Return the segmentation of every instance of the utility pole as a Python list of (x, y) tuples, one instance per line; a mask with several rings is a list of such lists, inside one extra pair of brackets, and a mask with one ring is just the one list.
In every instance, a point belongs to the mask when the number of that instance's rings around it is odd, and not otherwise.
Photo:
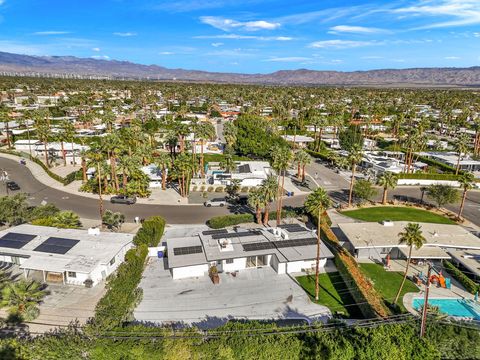
[(427, 279), (425, 287), (424, 305), (423, 306), (422, 317), (421, 321), (420, 338), (424, 337), (426, 326), (427, 316), (428, 300), (430, 284), (431, 269), (432, 267), (430, 262), (428, 262), (428, 266)]

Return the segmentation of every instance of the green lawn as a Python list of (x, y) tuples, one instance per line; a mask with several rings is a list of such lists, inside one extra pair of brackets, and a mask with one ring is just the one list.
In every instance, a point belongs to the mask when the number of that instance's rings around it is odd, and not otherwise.
[[(376, 291), (382, 296), (387, 305), (392, 303), (400, 286), (403, 277), (403, 273), (397, 272), (385, 271), (382, 265), (378, 264), (366, 264), (360, 263), (359, 266), (361, 270), (372, 282)], [(406, 293), (413, 292), (420, 292), (419, 288), (407, 278), (402, 291), (398, 304), (403, 312), (407, 312), (402, 302), (403, 297)]]
[[(319, 301), (316, 303), (326, 306), (331, 310), (333, 314), (337, 313), (344, 314), (345, 317), (358, 318), (362, 318), (363, 316), (356, 305), (354, 300), (348, 291), (347, 287), (338, 272), (331, 272), (333, 273), (320, 274), (319, 279), (320, 288), (319, 291)], [(306, 275), (295, 278), (314, 302), (315, 290), (315, 275)]]
[(379, 206), (377, 207), (373, 207), (347, 211), (343, 211), (342, 214), (349, 217), (370, 222), (380, 222), (384, 220), (401, 221), (423, 222), (428, 223), (451, 224), (455, 224), (455, 222), (445, 217), (425, 210), (408, 207), (389, 207)]

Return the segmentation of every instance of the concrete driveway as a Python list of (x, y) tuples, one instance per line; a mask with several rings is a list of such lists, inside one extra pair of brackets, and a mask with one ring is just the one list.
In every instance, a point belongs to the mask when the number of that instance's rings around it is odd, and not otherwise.
[(135, 319), (139, 321), (157, 323), (182, 323), (198, 326), (202, 328), (212, 328), (223, 324), (230, 319), (265, 319), (306, 318), (312, 320), (326, 320), (331, 314), (329, 309), (323, 306), (312, 303), (304, 291), (287, 275), (279, 275), (270, 267), (255, 269), (250, 269), (239, 272), (236, 277), (228, 274), (220, 274), (220, 285), (214, 285), (208, 276), (196, 278), (177, 280), (172, 279), (169, 271), (165, 270), (163, 260), (151, 257), (140, 285), (143, 290), (143, 299), (134, 312)]

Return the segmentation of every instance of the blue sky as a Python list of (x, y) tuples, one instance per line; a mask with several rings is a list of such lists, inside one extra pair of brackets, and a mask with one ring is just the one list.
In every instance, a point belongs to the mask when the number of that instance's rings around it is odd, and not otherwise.
[(344, 71), (388, 68), (476, 66), (480, 64), (480, 0), (401, 0), (397, 1), (325, 0), (131, 0), (0, 0), (0, 51), (37, 55), (69, 55), (121, 60), (179, 68), (227, 72), (266, 73), (284, 69), (296, 69), (301, 68)]

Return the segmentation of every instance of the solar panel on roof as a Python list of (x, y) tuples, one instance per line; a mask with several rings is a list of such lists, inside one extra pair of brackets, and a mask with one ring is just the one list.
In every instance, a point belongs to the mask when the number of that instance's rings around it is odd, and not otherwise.
[(316, 245), (318, 239), (314, 238), (300, 238), (302, 239), (283, 240), (279, 241), (267, 242), (262, 242), (250, 243), (242, 244), (244, 251), (255, 251), (271, 249), (276, 248), (284, 248), (302, 246)]
[(34, 249), (35, 251), (58, 254), (65, 254), (79, 242), (79, 240), (68, 239), (64, 238), (50, 237)]
[(202, 247), (202, 246), (198, 245), (200, 246), (196, 246), (178, 247), (173, 249), (174, 255), (178, 256), (180, 255), (184, 255), (201, 253), (203, 252)]
[(221, 234), (225, 234), (229, 232), (225, 229), (220, 229), (218, 230), (207, 230), (202, 232), (203, 235), (208, 235)]
[(216, 234), (212, 235), (212, 239), (235, 238), (238, 237), (245, 237), (252, 236), (261, 235), (261, 231), (257, 230), (255, 230), (253, 231), (237, 232), (221, 234)]
[(270, 242), (259, 242), (257, 243), (250, 243), (242, 244), (244, 251), (255, 251), (271, 249), (275, 248), (274, 244)]
[(280, 225), (279, 227), (286, 230), (291, 233), (298, 232), (308, 231), (306, 228), (298, 224), (283, 224), (285, 225)]
[(12, 232), (9, 232), (0, 238), (0, 247), (11, 248), (16, 249), (20, 249), (36, 237), (36, 235), (24, 234)]

